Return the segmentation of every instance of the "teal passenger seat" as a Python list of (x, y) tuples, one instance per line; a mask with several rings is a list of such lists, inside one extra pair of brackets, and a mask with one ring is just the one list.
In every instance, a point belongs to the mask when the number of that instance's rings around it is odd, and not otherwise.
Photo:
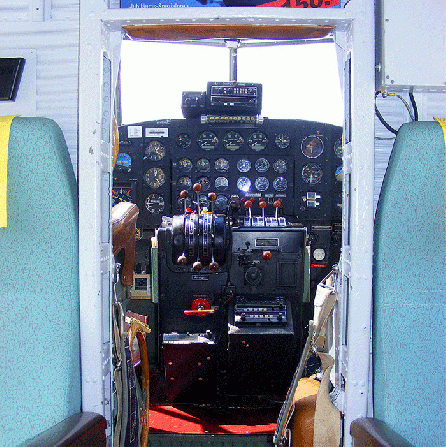
[[(41, 435), (38, 445), (105, 445), (105, 419), (97, 415), (76, 416), (81, 412), (80, 347), (79, 322), (78, 225), (77, 185), (63, 134), (55, 122), (44, 118), (27, 118), (15, 117), (11, 125), (8, 153), (7, 200), (7, 227), (0, 229), (0, 298), (1, 312), (0, 365), (1, 389), (0, 418), (1, 422), (0, 443), (1, 447), (14, 447), (18, 445), (35, 445), (28, 440), (57, 425), (65, 433), (53, 434), (46, 441)], [(76, 444), (76, 432), (84, 425), (84, 421), (89, 421), (84, 435), (87, 440), (90, 432), (95, 431), (96, 444)], [(59, 442), (69, 433), (69, 440), (64, 444)]]
[[(446, 265), (446, 198), (445, 143), (442, 127), (436, 122), (414, 122), (402, 126), (398, 133), (385, 177), (376, 213), (375, 229), (373, 337), (374, 391), (374, 417), (402, 436), (412, 445), (422, 447), (444, 445), (446, 437)], [(400, 445), (404, 444), (362, 444), (358, 442), (354, 445)], [(359, 430), (353, 423), (352, 432)]]

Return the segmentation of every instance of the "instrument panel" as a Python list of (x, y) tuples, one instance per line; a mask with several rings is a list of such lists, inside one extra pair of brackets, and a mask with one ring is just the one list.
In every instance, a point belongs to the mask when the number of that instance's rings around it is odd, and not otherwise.
[[(273, 216), (277, 214), (286, 218), (288, 222), (306, 225), (330, 225), (341, 220), (342, 148), (341, 140), (342, 128), (333, 125), (301, 120), (283, 120), (265, 119), (244, 121), (242, 117), (227, 117), (224, 121), (203, 123), (199, 118), (151, 121), (119, 127), (120, 150), (114, 171), (113, 201), (129, 200), (137, 204), (140, 210), (138, 227), (144, 229), (154, 229), (160, 225), (163, 215), (171, 216), (189, 209), (205, 208), (216, 213), (242, 215), (249, 212), (255, 215)], [(216, 201), (210, 201), (208, 195), (211, 191), (217, 195)], [(247, 200), (251, 201), (250, 211), (243, 206)], [(267, 203), (266, 207), (259, 208), (260, 199)], [(194, 184), (200, 184), (200, 191), (195, 191)]]

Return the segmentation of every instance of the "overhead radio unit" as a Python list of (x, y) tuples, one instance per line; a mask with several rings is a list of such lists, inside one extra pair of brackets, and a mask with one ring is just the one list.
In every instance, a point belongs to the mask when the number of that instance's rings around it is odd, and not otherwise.
[(248, 117), (254, 117), (260, 115), (262, 106), (262, 84), (230, 82), (208, 82), (206, 92), (199, 92), (187, 91), (182, 93), (182, 109), (184, 118), (197, 118), (201, 116), (217, 117), (216, 121), (223, 123), (229, 122), (225, 117), (230, 118), (230, 123), (241, 122), (238, 118), (243, 116), (246, 122), (249, 122)]
[(222, 82), (208, 82), (207, 87), (207, 105), (208, 113), (227, 113), (232, 114), (239, 113), (249, 115), (257, 115), (261, 113), (262, 99), (262, 84), (246, 83)]

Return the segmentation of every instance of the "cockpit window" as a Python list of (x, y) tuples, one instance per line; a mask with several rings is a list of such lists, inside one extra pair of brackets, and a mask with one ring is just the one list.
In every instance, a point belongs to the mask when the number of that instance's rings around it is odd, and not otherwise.
[[(249, 46), (237, 48), (237, 81), (242, 82), (251, 82), (263, 84), (263, 99), (262, 116), (277, 119), (302, 119), (342, 125), (343, 119), (343, 109), (335, 46), (333, 42), (303, 44), (285, 44), (269, 46)], [(229, 59), (229, 49), (224, 46), (216, 46), (197, 44), (122, 41), (121, 61), (121, 104), (123, 124), (139, 122), (147, 120), (182, 118), (181, 101), (183, 91), (206, 91), (207, 81), (228, 81), (230, 76)]]

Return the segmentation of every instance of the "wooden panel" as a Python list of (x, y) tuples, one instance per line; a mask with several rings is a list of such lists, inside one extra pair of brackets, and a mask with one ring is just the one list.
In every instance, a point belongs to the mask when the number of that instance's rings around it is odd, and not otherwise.
[(292, 25), (234, 25), (229, 24), (217, 25), (176, 24), (174, 25), (144, 25), (124, 26), (124, 29), (129, 37), (134, 40), (155, 40), (178, 41), (194, 39), (227, 38), (277, 39), (303, 39), (322, 38), (327, 36), (334, 28), (334, 26)]

